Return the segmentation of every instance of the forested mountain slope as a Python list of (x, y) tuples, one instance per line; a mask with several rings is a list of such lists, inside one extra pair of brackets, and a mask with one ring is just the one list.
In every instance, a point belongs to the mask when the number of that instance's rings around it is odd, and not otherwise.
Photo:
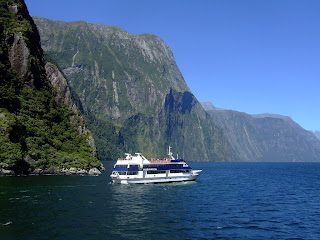
[(168, 145), (172, 146), (174, 151), (187, 159), (197, 161), (230, 161), (235, 157), (221, 129), (212, 120), (189, 90), (179, 70), (169, 47), (157, 36), (151, 34), (133, 35), (119, 28), (81, 22), (64, 22), (34, 17), (41, 36), (42, 46), (49, 58), (54, 60), (65, 75), (71, 87), (73, 96), (78, 99), (77, 103), (87, 120), (90, 128), (94, 134), (100, 156), (107, 159), (114, 159), (125, 151), (134, 152), (142, 152), (148, 157), (164, 157)]
[[(85, 173), (92, 168), (99, 168), (101, 163), (96, 156), (96, 149), (92, 140), (92, 134), (88, 131), (81, 131), (86, 129), (82, 118), (75, 107), (72, 111), (72, 102), (67, 105), (64, 101), (65, 97), (58, 99), (59, 91), (53, 87), (47, 75), (43, 53), (40, 43), (40, 36), (23, 0), (1, 0), (0, 10), (1, 14), (0, 23), (0, 142), (0, 175), (55, 173), (62, 174), (67, 173), (69, 168), (80, 169)], [(59, 85), (60, 79), (56, 79)]]

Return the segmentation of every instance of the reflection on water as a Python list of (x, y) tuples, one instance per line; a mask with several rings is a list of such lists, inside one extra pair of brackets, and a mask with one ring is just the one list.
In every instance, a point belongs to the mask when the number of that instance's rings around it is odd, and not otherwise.
[(115, 215), (115, 225), (119, 226), (117, 227), (116, 231), (120, 231), (125, 230), (127, 225), (132, 226), (137, 225), (143, 227), (143, 223), (147, 221), (148, 215), (152, 213), (150, 205), (151, 203), (151, 198), (149, 197), (150, 200), (147, 203), (146, 200), (151, 193), (148, 189), (149, 188), (143, 189), (148, 186), (134, 185), (116, 185), (112, 184), (110, 191), (111, 196), (110, 200), (110, 204), (113, 208)]
[(75, 176), (57, 176), (11, 177), (0, 178), (0, 239), (159, 239), (316, 239), (320, 239), (320, 230), (316, 227), (320, 218), (320, 164), (315, 163), (293, 164), (283, 163), (279, 164), (235, 163), (191, 163), (193, 168), (204, 170), (196, 182), (190, 182), (163, 184), (131, 185), (123, 185), (111, 184), (110, 175), (113, 163), (105, 164), (107, 171), (99, 177)]
[(158, 239), (165, 238), (170, 231), (175, 236), (180, 236), (183, 232), (175, 232), (179, 229), (183, 229), (187, 226), (182, 226), (181, 222), (186, 218), (186, 211), (187, 199), (183, 200), (177, 199), (176, 194), (177, 194), (176, 190), (196, 184), (196, 182), (183, 182), (181, 183), (155, 184), (129, 185), (125, 185), (111, 184), (110, 189), (110, 203), (115, 213), (113, 234), (127, 238), (133, 237), (139, 230), (139, 236), (148, 238), (154, 234), (154, 230), (156, 227), (158, 234)]

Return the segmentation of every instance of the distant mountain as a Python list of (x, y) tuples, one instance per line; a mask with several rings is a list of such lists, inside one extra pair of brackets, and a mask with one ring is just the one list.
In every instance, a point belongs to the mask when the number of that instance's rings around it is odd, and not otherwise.
[(285, 116), (277, 114), (264, 113), (262, 114), (249, 114), (255, 118), (268, 118), (266, 117), (273, 118), (277, 118), (286, 120), (290, 121), (294, 121), (290, 118), (292, 117), (286, 116)]
[(314, 131), (313, 133), (320, 141), (320, 131)]
[(210, 116), (204, 111), (200, 104), (190, 91), (179, 70), (169, 47), (157, 36), (151, 34), (133, 35), (119, 28), (83, 22), (64, 22), (34, 17), (41, 36), (42, 46), (48, 58), (55, 62), (63, 72), (71, 88), (71, 93), (79, 108), (85, 116), (90, 129), (94, 135), (100, 157), (107, 159), (114, 159), (120, 156), (125, 152), (141, 152), (148, 157), (165, 157), (168, 145), (172, 146), (174, 152), (190, 160), (199, 161), (231, 161), (235, 155), (224, 135), (222, 129), (214, 123)]
[(216, 123), (223, 128), (229, 141), (242, 161), (291, 161), (295, 162), (306, 161), (320, 161), (320, 141), (310, 132), (303, 129), (300, 125), (293, 121), (290, 117), (272, 114), (261, 114), (251, 115), (241, 112), (230, 110), (209, 110), (207, 111)]
[[(100, 168), (101, 163), (96, 156), (96, 150), (92, 135), (87, 129), (82, 117), (72, 102), (68, 86), (63, 79), (61, 74), (53, 64), (45, 64), (43, 53), (40, 43), (40, 36), (23, 0), (13, 0), (9, 1), (1, 1), (0, 6), (1, 17), (0, 22), (0, 116), (0, 175), (29, 174), (40, 174), (45, 173), (68, 174), (75, 173), (81, 169), (83, 175), (93, 168)], [(72, 173), (68, 170), (73, 168)]]
[(217, 110), (217, 108), (210, 102), (201, 102), (201, 104), (205, 111), (212, 110)]

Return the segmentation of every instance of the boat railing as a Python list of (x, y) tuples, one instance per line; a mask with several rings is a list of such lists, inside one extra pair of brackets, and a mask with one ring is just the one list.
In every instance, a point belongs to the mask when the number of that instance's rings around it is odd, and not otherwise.
[(150, 163), (170, 163), (171, 161), (170, 160), (165, 158), (166, 159), (158, 159), (150, 158), (152, 159), (148, 159)]
[(125, 153), (126, 157), (124, 158), (118, 158), (118, 161), (131, 160), (132, 160), (132, 155), (128, 153)]

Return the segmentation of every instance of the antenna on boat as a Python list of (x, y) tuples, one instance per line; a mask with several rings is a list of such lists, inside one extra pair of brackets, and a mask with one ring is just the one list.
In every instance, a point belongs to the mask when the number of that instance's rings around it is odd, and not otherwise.
[(168, 148), (169, 152), (168, 150), (168, 155), (170, 160), (174, 160), (174, 157), (172, 155), (171, 148), (173, 147), (169, 146)]

